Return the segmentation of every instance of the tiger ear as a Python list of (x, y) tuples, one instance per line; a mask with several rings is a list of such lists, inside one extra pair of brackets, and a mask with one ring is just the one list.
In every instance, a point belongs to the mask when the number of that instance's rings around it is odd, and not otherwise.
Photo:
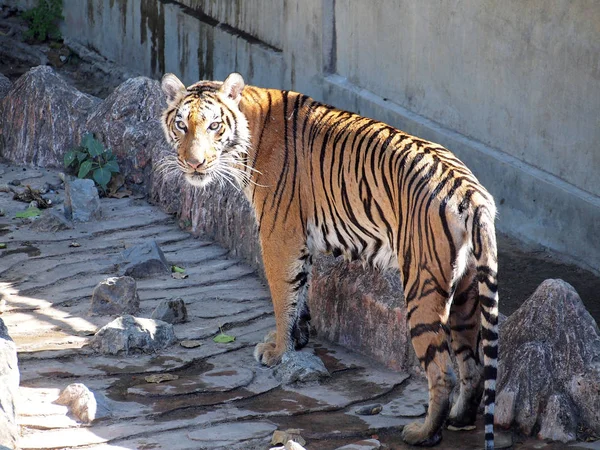
[(237, 103), (241, 100), (241, 95), (245, 85), (243, 78), (239, 73), (231, 73), (223, 83), (220, 89), (220, 91), (226, 95)]
[(186, 91), (186, 88), (182, 82), (175, 75), (171, 73), (167, 73), (162, 77), (161, 86), (162, 90), (166, 96), (168, 103), (172, 103), (181, 93)]

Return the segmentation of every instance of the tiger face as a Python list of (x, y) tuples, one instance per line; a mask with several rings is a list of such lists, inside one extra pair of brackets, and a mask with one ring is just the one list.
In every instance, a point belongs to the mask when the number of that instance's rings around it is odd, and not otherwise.
[(167, 98), (168, 106), (162, 117), (162, 126), (167, 140), (177, 152), (176, 156), (167, 159), (162, 165), (168, 170), (177, 170), (193, 186), (204, 187), (215, 179), (222, 184), (227, 181), (242, 187), (249, 177), (244, 169), (246, 165), (245, 160), (249, 145), (249, 134), (247, 120), (238, 108), (245, 82), (239, 74), (232, 74), (222, 83), (207, 81), (202, 81), (186, 88), (174, 74), (165, 74), (160, 85)]

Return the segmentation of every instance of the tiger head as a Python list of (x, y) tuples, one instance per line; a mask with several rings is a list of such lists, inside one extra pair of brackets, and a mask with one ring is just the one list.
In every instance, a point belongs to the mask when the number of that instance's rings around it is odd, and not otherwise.
[(223, 185), (225, 181), (242, 186), (248, 181), (246, 158), (250, 144), (250, 139), (247, 120), (240, 111), (239, 105), (244, 87), (244, 81), (240, 74), (233, 73), (223, 82), (201, 81), (186, 88), (175, 75), (170, 73), (163, 76), (161, 85), (167, 99), (168, 106), (162, 117), (162, 126), (167, 140), (174, 148), (177, 154), (163, 160), (160, 167), (163, 171), (175, 171), (183, 175), (190, 184), (201, 187), (216, 179)]

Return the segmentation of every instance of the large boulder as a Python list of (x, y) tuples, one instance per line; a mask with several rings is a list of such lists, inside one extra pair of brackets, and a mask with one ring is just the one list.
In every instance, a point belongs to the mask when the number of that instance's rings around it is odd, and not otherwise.
[(44, 167), (62, 168), (64, 153), (80, 143), (83, 126), (90, 111), (99, 103), (98, 99), (82, 93), (68, 84), (48, 66), (39, 66), (31, 69), (17, 80), (2, 102), (0, 120), (0, 155), (13, 162)]
[(19, 379), (18, 363), (16, 346), (8, 334), (8, 331), (2, 319), (0, 319), (0, 447), (15, 448), (19, 434), (19, 428), (16, 422), (15, 404), (15, 400), (18, 393)]
[(311, 323), (320, 337), (367, 355), (396, 370), (405, 370), (418, 364), (410, 340), (406, 318), (406, 309), (401, 281), (397, 271), (380, 271), (372, 269), (364, 269), (360, 262), (348, 262), (330, 257), (320, 257), (316, 259), (309, 291), (309, 304), (312, 315)]
[(136, 77), (128, 80), (120, 85), (90, 114), (86, 124), (87, 130), (94, 133), (99, 140), (116, 155), (119, 161), (121, 171), (127, 175), (129, 181), (139, 184), (148, 181), (150, 174), (153, 155), (161, 152), (166, 145), (161, 127), (160, 117), (166, 105), (165, 97), (161, 90), (159, 82), (145, 77)]
[(566, 442), (575, 439), (578, 422), (600, 435), (600, 331), (597, 324), (587, 311), (574, 288), (562, 280), (545, 280), (527, 301), (500, 326), (500, 355), (497, 391), (496, 422), (503, 427), (516, 426), (520, 432), (530, 435), (536, 431), (539, 438)]

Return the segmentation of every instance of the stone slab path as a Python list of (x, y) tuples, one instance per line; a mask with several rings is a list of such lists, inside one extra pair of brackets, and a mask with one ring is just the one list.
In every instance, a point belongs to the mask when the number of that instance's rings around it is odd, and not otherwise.
[[(257, 274), (242, 262), (228, 256), (228, 250), (179, 229), (174, 218), (138, 199), (101, 199), (103, 218), (99, 221), (75, 224), (75, 228), (56, 232), (32, 231), (30, 219), (16, 219), (14, 214), (27, 206), (12, 199), (12, 192), (1, 192), (10, 181), (39, 188), (47, 184), (60, 186), (57, 173), (43, 169), (28, 169), (0, 164), (0, 206), (5, 214), (0, 219), (0, 243), (6, 243), (6, 249), (0, 250), (0, 301), (5, 301), (1, 317), (18, 347), (21, 384), (17, 406), (22, 449), (191, 449), (268, 449), (274, 430), (299, 429), (308, 450), (330, 450), (371, 438), (364, 446), (344, 447), (410, 449), (398, 439), (402, 426), (424, 413), (428, 394), (423, 380), (385, 369), (361, 356), (316, 339), (305, 351), (317, 353), (333, 376), (325, 381), (283, 386), (274, 378), (272, 370), (258, 365), (252, 357), (253, 346), (275, 325), (268, 290)], [(115, 317), (89, 315), (92, 290), (102, 279), (117, 275), (118, 257), (125, 248), (155, 239), (169, 262), (185, 268), (188, 279), (175, 279), (167, 275), (137, 281), (142, 310), (136, 316), (149, 318), (159, 301), (177, 296), (185, 300), (189, 321), (174, 326), (178, 340), (198, 340), (200, 345), (189, 349), (178, 344), (152, 355), (107, 356), (94, 353), (87, 345), (91, 335)], [(112, 415), (88, 425), (79, 422), (66, 407), (55, 403), (62, 389), (73, 383), (82, 383), (99, 395), (104, 395)], [(480, 425), (477, 431), (465, 433), (446, 432), (441, 449), (480, 449), (483, 439)], [(528, 441), (514, 448), (561, 448), (566, 446)], [(509, 448), (514, 440), (510, 433), (498, 433), (497, 448)], [(215, 343), (212, 338), (222, 330), (236, 338), (229, 344)], [(375, 415), (359, 415), (356, 410), (379, 403), (382, 411)], [(177, 375), (158, 384), (145, 380), (149, 374)], [(59, 207), (65, 192), (60, 189), (47, 195)]]

